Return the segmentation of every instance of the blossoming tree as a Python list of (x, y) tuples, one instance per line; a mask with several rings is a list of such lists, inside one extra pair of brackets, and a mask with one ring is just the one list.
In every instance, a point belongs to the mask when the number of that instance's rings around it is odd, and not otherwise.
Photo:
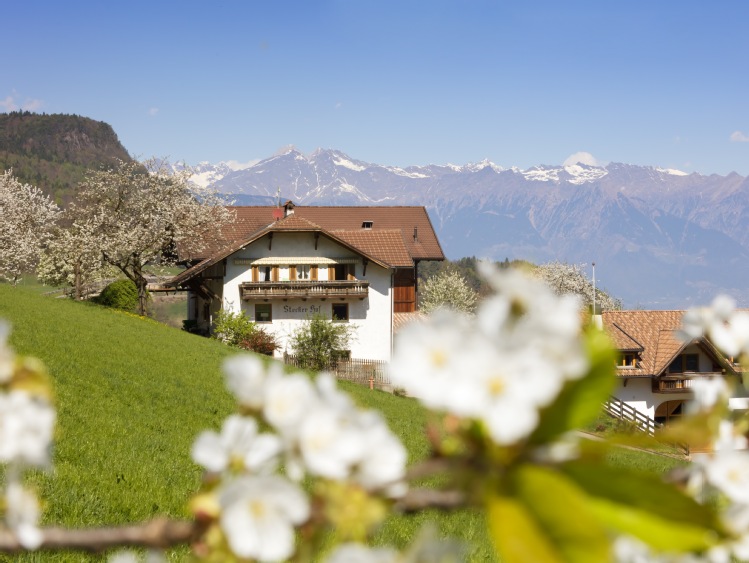
[(173, 260), (173, 249), (176, 244), (190, 245), (197, 250), (198, 241), (207, 239), (229, 220), (230, 214), (215, 191), (189, 183), (189, 178), (192, 173), (189, 169), (173, 173), (164, 161), (152, 159), (142, 163), (121, 161), (116, 168), (96, 171), (89, 174), (77, 189), (69, 211), (73, 224), (79, 232), (90, 233), (89, 240), (105, 262), (116, 268), (135, 283), (139, 293), (139, 311), (145, 315), (147, 302), (147, 290), (146, 265), (155, 261), (163, 263)]
[[(189, 541), (197, 558), (208, 561), (306, 561), (402, 563), (435, 560), (435, 553), (450, 555), (450, 546), (421, 537), (403, 552), (388, 547), (367, 548), (367, 538), (389, 512), (470, 506), (483, 509), (490, 534), (501, 560), (509, 563), (698, 562), (718, 563), (749, 559), (749, 452), (745, 451), (748, 420), (728, 411), (728, 386), (722, 378), (696, 384), (693, 414), (666, 430), (663, 438), (695, 444), (713, 443), (713, 452), (696, 459), (678, 482), (669, 482), (604, 462), (614, 444), (581, 439), (576, 430), (594, 418), (612, 387), (615, 356), (606, 337), (594, 325), (581, 324), (578, 299), (571, 296), (558, 297), (540, 281), (513, 270), (501, 272), (488, 266), (483, 270), (497, 294), (484, 300), (474, 318), (443, 310), (404, 330), (391, 367), (392, 379), (434, 412), (427, 433), (432, 449), (429, 459), (407, 468), (407, 452), (377, 412), (359, 409), (326, 373), (311, 379), (253, 356), (237, 356), (224, 364), (227, 385), (237, 399), (237, 413), (227, 417), (219, 431), (204, 431), (195, 441), (190, 455), (205, 470), (203, 485), (191, 501), (192, 522), (158, 521), (122, 529), (79, 531), (38, 529), (36, 499), (13, 478), (24, 467), (45, 464), (54, 419), (43, 369), (35, 361), (16, 357), (7, 345), (7, 327), (0, 325), (0, 462), (8, 463), (10, 479), (5, 489), (5, 519), (9, 534), (0, 533), (0, 550), (130, 545), (165, 546)], [(734, 357), (749, 357), (749, 313), (735, 311), (733, 302), (723, 297), (708, 308), (690, 312), (683, 323), (686, 340), (704, 334)], [(438, 474), (440, 487), (415, 489), (410, 482)], [(121, 554), (116, 562), (135, 561), (137, 556)]]
[(557, 262), (551, 262), (540, 265), (536, 270), (537, 275), (547, 283), (557, 295), (571, 294), (580, 296), (584, 306), (591, 306), (594, 302), (604, 310), (620, 310), (622, 306), (621, 300), (610, 296), (606, 291), (594, 287), (586, 275), (582, 265)]
[(441, 307), (447, 307), (457, 311), (469, 313), (474, 312), (478, 298), (478, 293), (470, 287), (463, 276), (458, 271), (442, 271), (424, 282), (421, 289), (420, 309), (426, 313), (430, 313)]
[(0, 277), (14, 284), (18, 282), (23, 273), (32, 272), (37, 262), (40, 250), (49, 237), (52, 226), (59, 211), (56, 205), (38, 189), (30, 185), (19, 182), (9, 170), (0, 174)]

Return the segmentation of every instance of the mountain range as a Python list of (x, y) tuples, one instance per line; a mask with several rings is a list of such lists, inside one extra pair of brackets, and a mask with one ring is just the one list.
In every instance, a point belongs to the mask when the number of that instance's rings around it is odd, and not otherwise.
[(537, 166), (529, 169), (505, 168), (488, 161), (464, 165), (438, 165), (399, 167), (385, 166), (356, 160), (339, 151), (319, 149), (308, 156), (289, 146), (269, 158), (245, 166), (200, 163), (194, 180), (233, 197), (238, 205), (268, 205), (288, 198), (300, 205), (426, 205), (447, 256), (452, 259), (471, 255), (499, 260), (521, 258), (539, 263), (555, 260), (596, 265), (597, 283), (632, 308), (679, 309), (708, 302), (718, 293), (730, 294), (743, 306), (749, 305), (749, 178), (733, 173), (726, 176), (689, 174), (677, 170), (613, 163), (599, 167), (579, 163), (565, 166)]

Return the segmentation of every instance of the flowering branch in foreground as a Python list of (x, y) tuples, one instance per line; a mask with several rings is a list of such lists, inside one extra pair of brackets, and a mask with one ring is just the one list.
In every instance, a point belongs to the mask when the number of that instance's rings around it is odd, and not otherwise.
[[(664, 435), (678, 442), (713, 440), (715, 453), (695, 461), (685, 487), (605, 462), (611, 444), (579, 440), (574, 431), (595, 418), (612, 388), (615, 358), (608, 339), (595, 327), (581, 324), (578, 301), (556, 296), (541, 282), (512, 271), (500, 272), (485, 266), (484, 273), (498, 294), (485, 300), (474, 318), (442, 311), (404, 331), (392, 363), (392, 379), (434, 412), (427, 434), (432, 452), (422, 463), (406, 471), (406, 451), (379, 413), (359, 409), (328, 374), (311, 379), (248, 355), (232, 358), (224, 364), (227, 385), (237, 398), (239, 411), (226, 419), (219, 431), (204, 431), (194, 442), (191, 458), (205, 469), (203, 485), (190, 503), (195, 522), (160, 520), (140, 525), (94, 530), (37, 529), (37, 500), (19, 485), (18, 475), (25, 467), (45, 465), (54, 415), (43, 370), (35, 361), (16, 358), (6, 345), (7, 327), (0, 324), (0, 434), (0, 460), (9, 466), (4, 517), (8, 528), (0, 537), (0, 549), (105, 549), (116, 546), (162, 547), (190, 542), (197, 557), (205, 560), (292, 561), (411, 563), (436, 549), (457, 557), (454, 548), (435, 538), (418, 540), (402, 552), (387, 548), (369, 549), (364, 544), (391, 511), (415, 512), (430, 508), (482, 507), (496, 551), (505, 563), (685, 562), (724, 563), (732, 557), (749, 560), (749, 454), (734, 449), (744, 445), (749, 422), (728, 411), (726, 383), (720, 378), (695, 385), (694, 413)], [(711, 335), (718, 345), (743, 356), (749, 355), (749, 319), (722, 300), (711, 309), (688, 315), (684, 327), (689, 339)], [(409, 482), (437, 474), (442, 487), (408, 490)]]
[[(116, 547), (144, 547), (161, 549), (194, 542), (200, 537), (204, 530), (204, 526), (198, 522), (169, 520), (165, 518), (158, 518), (146, 523), (126, 526), (83, 529), (45, 528), (40, 530), (41, 538), (37, 550), (81, 550), (93, 552), (101, 552)], [(0, 552), (15, 553), (26, 551), (26, 547), (8, 530), (0, 530)]]

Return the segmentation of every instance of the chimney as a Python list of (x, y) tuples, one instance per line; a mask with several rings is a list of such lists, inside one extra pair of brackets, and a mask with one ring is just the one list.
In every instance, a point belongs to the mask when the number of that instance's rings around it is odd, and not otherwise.
[(294, 214), (294, 210), (295, 206), (291, 200), (288, 200), (284, 205), (284, 217), (286, 217)]

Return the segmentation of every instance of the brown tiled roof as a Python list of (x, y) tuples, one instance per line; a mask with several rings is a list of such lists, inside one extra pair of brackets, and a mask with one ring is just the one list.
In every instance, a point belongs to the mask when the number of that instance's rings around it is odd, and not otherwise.
[(624, 351), (631, 351), (633, 341), (641, 346), (641, 359), (638, 368), (619, 369), (619, 375), (637, 376), (658, 374), (662, 369), (656, 371), (656, 367), (662, 365), (667, 357), (671, 360), (683, 344), (675, 338), (675, 332), (681, 325), (683, 311), (652, 311), (639, 310), (635, 311), (606, 311), (602, 313), (603, 327), (611, 337), (619, 350)]
[[(351, 231), (362, 230), (363, 222), (370, 221), (374, 231), (396, 229), (400, 231), (403, 242), (412, 260), (445, 260), (444, 255), (425, 207), (418, 206), (294, 206), (294, 214), (289, 217), (305, 218), (327, 231)], [(230, 243), (248, 238), (252, 234), (274, 222), (274, 212), (280, 209), (273, 206), (238, 206), (229, 208), (235, 215), (235, 219), (217, 234), (214, 240), (208, 243), (200, 258), (208, 256)]]
[(419, 311), (413, 312), (399, 312), (393, 313), (393, 332), (396, 333), (407, 325), (416, 322), (422, 322), (427, 318), (425, 314)]
[(269, 233), (276, 232), (318, 232), (372, 261), (384, 267), (413, 267), (413, 261), (405, 248), (400, 231), (396, 230), (364, 231), (359, 232), (339, 231), (332, 233), (302, 217), (293, 214), (274, 222), (253, 233), (248, 237), (229, 244), (215, 251), (209, 256), (168, 281), (166, 285), (177, 287), (256, 240)]
[(384, 229), (376, 230), (364, 230), (360, 229), (356, 231), (340, 230), (331, 231), (334, 235), (368, 254), (379, 258), (393, 267), (413, 267), (414, 263), (407, 250), (400, 230), (388, 230)]
[(643, 351), (643, 346), (623, 329), (615, 323), (612, 323), (609, 331), (609, 335), (612, 339), (616, 348), (621, 351)]
[[(602, 315), (604, 329), (611, 337), (619, 351), (640, 351), (641, 361), (638, 368), (620, 368), (617, 374), (621, 376), (651, 376), (661, 374), (687, 345), (679, 336), (684, 311), (656, 311), (640, 310), (636, 311), (605, 311)], [(708, 340), (700, 338), (697, 343), (718, 359), (723, 357)]]

